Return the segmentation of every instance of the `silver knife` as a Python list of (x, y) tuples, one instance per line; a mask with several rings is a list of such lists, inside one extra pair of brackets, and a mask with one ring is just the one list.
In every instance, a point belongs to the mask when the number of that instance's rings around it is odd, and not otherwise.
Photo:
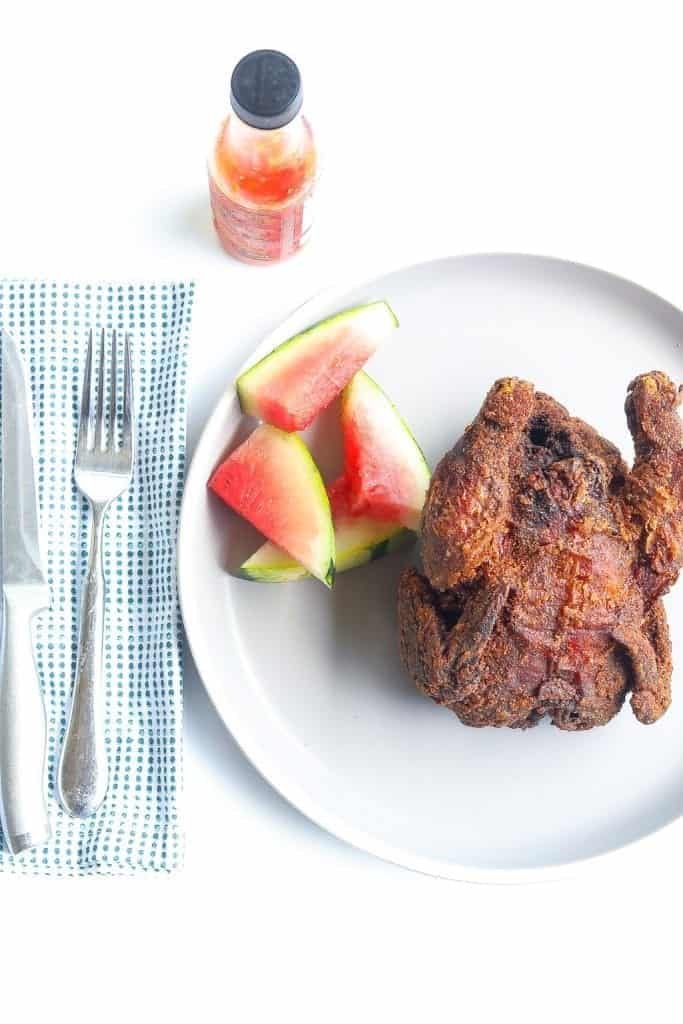
[(2, 352), (2, 659), (0, 670), (0, 807), (4, 839), (11, 853), (16, 855), (49, 839), (50, 828), (46, 805), (46, 718), (33, 650), (32, 621), (49, 603), (49, 593), (40, 549), (39, 520), (33, 451), (32, 404), (27, 375), (19, 350), (11, 337), (4, 330), (1, 334)]

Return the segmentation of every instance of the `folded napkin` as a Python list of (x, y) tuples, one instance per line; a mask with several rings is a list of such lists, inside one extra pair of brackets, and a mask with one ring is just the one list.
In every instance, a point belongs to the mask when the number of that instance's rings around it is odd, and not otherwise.
[[(169, 871), (180, 865), (183, 850), (177, 803), (181, 777), (181, 627), (176, 588), (176, 536), (185, 460), (187, 346), (193, 298), (193, 283), (81, 284), (0, 280), (0, 325), (18, 341), (30, 373), (34, 406), (42, 529), (51, 597), (51, 608), (35, 621), (34, 633), (36, 659), (44, 692), (48, 729), (48, 800), (53, 836), (46, 845), (13, 858), (2, 848), (0, 869), (17, 873), (59, 875), (128, 874), (144, 870)], [(55, 796), (56, 768), (66, 725), (77, 651), (79, 598), (88, 552), (88, 507), (73, 485), (73, 468), (80, 392), (89, 327), (130, 332), (134, 366), (136, 457), (132, 486), (111, 508), (106, 522), (104, 543), (107, 592), (104, 651), (110, 779), (107, 797), (96, 815), (85, 821), (72, 820), (59, 808)]]

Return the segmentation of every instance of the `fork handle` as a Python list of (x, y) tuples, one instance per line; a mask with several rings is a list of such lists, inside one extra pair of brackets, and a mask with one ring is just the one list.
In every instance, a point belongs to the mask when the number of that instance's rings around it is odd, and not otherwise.
[(70, 713), (58, 769), (58, 795), (63, 808), (73, 817), (86, 818), (94, 814), (104, 799), (108, 785), (108, 765), (105, 741), (105, 697), (102, 667), (103, 651), (105, 589), (102, 561), (102, 540), (104, 519), (108, 504), (91, 502), (91, 527), (89, 560), (82, 593), (77, 666)]

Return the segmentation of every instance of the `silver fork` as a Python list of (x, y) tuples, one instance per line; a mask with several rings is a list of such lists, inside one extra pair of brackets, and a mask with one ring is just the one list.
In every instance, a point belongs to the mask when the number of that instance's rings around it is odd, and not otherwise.
[(91, 525), (89, 560), (82, 594), (77, 665), (70, 714), (59, 765), (57, 786), (60, 802), (71, 816), (82, 818), (92, 815), (102, 803), (108, 787), (108, 768), (105, 741), (105, 698), (102, 666), (105, 590), (102, 562), (102, 541), (104, 520), (110, 504), (127, 489), (131, 481), (134, 457), (132, 374), (129, 335), (125, 335), (122, 402), (117, 394), (117, 331), (112, 334), (108, 401), (105, 395), (105, 331), (101, 332), (96, 397), (93, 386), (93, 334), (90, 330), (82, 393), (74, 476), (77, 487), (90, 503)]

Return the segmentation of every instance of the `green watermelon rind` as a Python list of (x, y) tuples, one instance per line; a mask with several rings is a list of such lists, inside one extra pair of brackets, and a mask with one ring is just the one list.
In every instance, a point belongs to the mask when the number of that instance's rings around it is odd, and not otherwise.
[[(336, 567), (337, 574), (362, 566), (383, 556), (406, 547), (415, 541), (416, 533), (396, 524), (376, 523), (364, 518), (362, 523), (367, 525), (367, 532), (363, 524), (345, 521), (341, 526), (350, 525), (359, 534), (352, 546), (346, 547), (338, 530), (335, 537)], [(278, 583), (292, 581), (308, 577), (308, 571), (274, 544), (266, 541), (240, 568), (237, 574), (240, 578), (256, 582)]]
[(236, 388), (242, 412), (247, 415), (259, 416), (258, 400), (255, 394), (270, 378), (282, 370), (283, 366), (299, 357), (302, 349), (309, 345), (313, 346), (331, 328), (338, 326), (346, 320), (359, 318), (369, 311), (384, 308), (392, 327), (399, 327), (399, 321), (391, 306), (383, 299), (342, 311), (320, 321), (301, 332), (284, 341), (239, 376), (236, 382)]

